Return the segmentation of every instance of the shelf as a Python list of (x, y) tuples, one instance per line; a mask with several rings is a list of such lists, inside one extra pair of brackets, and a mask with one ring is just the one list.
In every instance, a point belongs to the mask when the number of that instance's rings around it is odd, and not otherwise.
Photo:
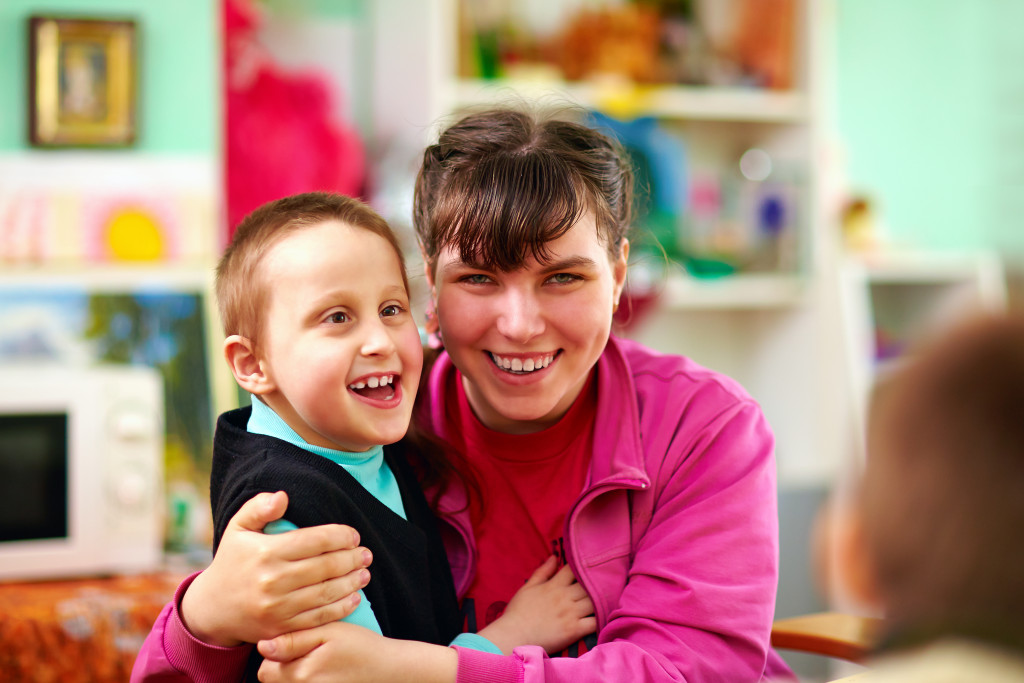
[(121, 292), (161, 291), (207, 292), (212, 286), (214, 275), (212, 267), (182, 264), (169, 264), (162, 262), (141, 264), (104, 264), (65, 266), (50, 264), (43, 266), (6, 266), (0, 274), (0, 289), (24, 288), (41, 289), (73, 289), (77, 290)]
[(663, 309), (678, 311), (708, 309), (726, 309), (733, 310), (783, 308), (798, 305), (804, 300), (806, 289), (805, 280), (798, 275), (773, 273), (769, 274), (744, 274), (732, 275), (712, 280), (706, 280), (680, 275), (670, 276), (665, 284), (660, 305)]
[(459, 80), (454, 85), (453, 102), (459, 107), (539, 98), (543, 102), (557, 103), (561, 99), (573, 104), (609, 112), (624, 118), (646, 115), (662, 118), (767, 123), (804, 123), (809, 117), (808, 98), (799, 91), (769, 91), (750, 88), (722, 88), (691, 86), (634, 86), (618, 83), (573, 83), (555, 80), (504, 80)]
[(875, 284), (891, 283), (896, 284), (936, 284), (975, 280), (980, 272), (994, 271), (999, 274), (1000, 268), (998, 257), (987, 252), (977, 253), (951, 252), (891, 252), (883, 254), (869, 254), (847, 258), (847, 266), (858, 270), (866, 280)]

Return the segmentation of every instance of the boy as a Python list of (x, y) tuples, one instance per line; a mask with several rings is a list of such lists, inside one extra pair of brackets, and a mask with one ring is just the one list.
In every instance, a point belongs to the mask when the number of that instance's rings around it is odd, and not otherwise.
[(1024, 319), (984, 318), (962, 327), (929, 346), (881, 386), (874, 397), (869, 420), (867, 465), (853, 511), (853, 525), (842, 562), (850, 588), (864, 601), (881, 607), (886, 615), (887, 637), (867, 681), (1024, 681), (1024, 544), (1020, 541), (1024, 522)]

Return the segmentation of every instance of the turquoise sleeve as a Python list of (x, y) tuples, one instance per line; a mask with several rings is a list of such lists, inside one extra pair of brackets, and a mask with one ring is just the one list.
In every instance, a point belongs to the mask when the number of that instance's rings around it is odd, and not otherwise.
[[(364, 592), (360, 588), (359, 593), (361, 600), (353, 612), (341, 620), (342, 621), (364, 627), (378, 634), (382, 635), (381, 629), (372, 610), (371, 605)], [(269, 523), (263, 529), (264, 533), (273, 534), (283, 533), (299, 528), (288, 520), (280, 519)]]
[(460, 633), (449, 645), (454, 646), (463, 647), (487, 653), (502, 655), (502, 651), (486, 638), (475, 633)]

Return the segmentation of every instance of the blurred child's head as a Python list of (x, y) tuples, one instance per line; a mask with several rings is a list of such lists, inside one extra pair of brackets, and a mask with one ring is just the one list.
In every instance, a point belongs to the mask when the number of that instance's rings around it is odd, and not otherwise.
[(868, 457), (857, 510), (862, 525), (863, 543), (876, 594), (895, 630), (996, 636), (1024, 646), (1024, 447), (1024, 319), (986, 318), (964, 326), (929, 345), (881, 385), (873, 398), (868, 427)]
[(374, 445), (396, 442), (406, 432), (422, 366), (422, 350), (411, 310), (403, 256), (393, 232), (380, 216), (357, 199), (326, 193), (306, 193), (270, 202), (253, 211), (241, 222), (217, 269), (216, 292), (226, 336), (225, 355), (239, 385), (265, 402), (310, 444), (350, 451), (364, 451)]

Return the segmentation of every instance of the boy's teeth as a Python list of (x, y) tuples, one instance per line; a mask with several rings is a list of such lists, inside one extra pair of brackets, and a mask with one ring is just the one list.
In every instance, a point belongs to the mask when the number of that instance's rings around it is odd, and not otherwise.
[(387, 375), (385, 376), (368, 378), (365, 382), (361, 381), (350, 384), (349, 387), (353, 389), (376, 388), (389, 385), (393, 383), (394, 377), (393, 375)]

